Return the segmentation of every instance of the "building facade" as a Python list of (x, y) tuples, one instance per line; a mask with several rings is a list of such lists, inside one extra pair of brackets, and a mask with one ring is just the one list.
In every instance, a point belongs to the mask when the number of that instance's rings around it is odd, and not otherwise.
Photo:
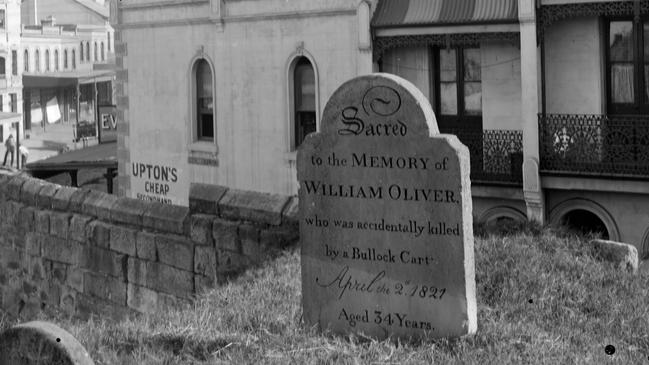
[(190, 182), (221, 184), (236, 188), (287, 194), (296, 194), (295, 149), (305, 134), (318, 129), (319, 116), (328, 98), (341, 83), (350, 78), (375, 71), (394, 73), (411, 81), (429, 98), (442, 132), (456, 134), (470, 149), (474, 216), (477, 221), (508, 219), (561, 223), (602, 232), (605, 237), (634, 244), (645, 257), (649, 249), (649, 65), (649, 1), (545, 0), (476, 0), (282, 1), (278, 0), (142, 1), (125, 0), (112, 4), (118, 64), (123, 67), (118, 73), (118, 151), (121, 195), (186, 205)]
[(61, 123), (69, 123), (89, 127), (75, 130), (75, 139), (88, 132), (78, 132), (87, 129), (93, 129), (92, 135), (96, 135), (95, 126), (98, 120), (97, 106), (113, 105), (112, 84), (113, 74), (107, 71), (114, 67), (113, 30), (108, 21), (109, 10), (108, 5), (89, 0), (27, 0), (22, 3), (22, 68), (24, 75), (24, 116), (26, 129), (39, 128), (46, 132), (48, 124)]
[[(20, 34), (21, 30), (20, 19), (20, 0), (1, 0), (0, 5), (0, 140), (5, 141), (10, 134), (18, 141), (23, 138), (23, 120), (21, 115), (23, 98), (22, 85), (22, 71), (19, 66), (21, 46)], [(0, 148), (3, 158), (5, 154), (4, 142)], [(14, 168), (18, 159), (16, 153), (14, 160)]]

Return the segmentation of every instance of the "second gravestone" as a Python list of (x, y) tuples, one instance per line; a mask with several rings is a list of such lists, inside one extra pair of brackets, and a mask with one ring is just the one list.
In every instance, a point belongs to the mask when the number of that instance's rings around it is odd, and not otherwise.
[(299, 193), (303, 311), (305, 323), (338, 333), (361, 333), (381, 339), (391, 336), (403, 338), (451, 337), (474, 333), (477, 327), (471, 199), (468, 150), (455, 136), (439, 135), (433, 111), (422, 93), (408, 81), (389, 74), (374, 74), (349, 80), (335, 92), (325, 107), (320, 132), (309, 135), (300, 147), (297, 161)]

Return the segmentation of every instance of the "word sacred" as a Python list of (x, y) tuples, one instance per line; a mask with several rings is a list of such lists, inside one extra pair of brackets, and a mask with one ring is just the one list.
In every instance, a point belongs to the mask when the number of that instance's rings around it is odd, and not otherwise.
[(454, 190), (423, 188), (402, 187), (396, 184), (391, 185), (386, 189), (382, 186), (364, 186), (328, 184), (320, 181), (308, 180), (301, 181), (305, 189), (306, 193), (312, 195), (318, 195), (345, 198), (376, 199), (383, 199), (388, 198), (392, 200), (415, 201), (426, 201), (444, 203), (459, 203)]

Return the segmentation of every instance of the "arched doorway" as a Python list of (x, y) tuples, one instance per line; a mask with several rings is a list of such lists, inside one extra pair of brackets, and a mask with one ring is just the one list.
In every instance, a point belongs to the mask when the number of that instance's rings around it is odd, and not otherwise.
[(577, 209), (567, 212), (561, 219), (561, 224), (570, 229), (585, 234), (593, 234), (598, 235), (603, 239), (609, 239), (610, 237), (608, 230), (605, 224), (596, 214), (584, 209)]

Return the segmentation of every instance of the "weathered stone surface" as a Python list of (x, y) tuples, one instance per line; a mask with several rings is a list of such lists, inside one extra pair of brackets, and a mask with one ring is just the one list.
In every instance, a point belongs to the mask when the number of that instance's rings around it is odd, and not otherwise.
[(83, 293), (111, 301), (117, 304), (126, 306), (126, 282), (123, 281), (110, 276), (101, 275), (90, 272), (86, 272), (84, 275), (83, 282), (84, 288)]
[(428, 101), (414, 85), (398, 77), (385, 74), (374, 74), (356, 78), (345, 83), (334, 93), (324, 110), (320, 133), (310, 134), (298, 149), (297, 168), (299, 184), (300, 237), (302, 246), (302, 287), (304, 319), (307, 325), (318, 325), (338, 333), (360, 332), (381, 339), (390, 336), (403, 338), (452, 337), (475, 333), (477, 326), (473, 248), (472, 216), (468, 149), (454, 136), (439, 135), (434, 115)]
[(214, 247), (210, 246), (195, 246), (194, 267), (194, 272), (201, 275), (214, 278), (216, 277), (216, 268), (217, 264), (216, 259), (216, 252)]
[(74, 195), (80, 192), (87, 195), (87, 191), (81, 191), (77, 188), (62, 186), (64, 187), (59, 188), (56, 192), (52, 198), (52, 207), (56, 210), (67, 211), (70, 206), (71, 200)]
[(50, 237), (42, 242), (42, 247), (43, 257), (52, 261), (56, 261), (56, 262), (75, 265), (79, 263), (82, 250), (82, 246), (77, 242), (54, 237)]
[(85, 349), (70, 333), (51, 323), (35, 321), (14, 326), (0, 334), (0, 364), (7, 364), (26, 365), (35, 364), (70, 365), (95, 365)]
[(218, 204), (221, 199), (228, 189), (227, 187), (215, 185), (196, 183), (190, 183), (189, 202), (189, 210), (193, 213), (200, 213), (214, 215), (218, 215)]
[(6, 196), (10, 199), (16, 201), (20, 201), (20, 197), (22, 186), (30, 179), (22, 175), (16, 175), (10, 179), (10, 180), (6, 185)]
[(111, 213), (112, 207), (119, 201), (117, 196), (93, 190), (88, 193), (81, 204), (81, 212), (84, 214), (102, 219), (108, 221), (111, 219)]
[(126, 264), (126, 255), (102, 248), (90, 246), (84, 246), (80, 264), (81, 268), (123, 279), (125, 278)]
[(141, 226), (142, 224), (144, 214), (149, 207), (149, 203), (142, 200), (124, 197), (120, 197), (112, 208), (110, 218), (113, 222), (122, 223)]
[(134, 317), (138, 313), (123, 305), (117, 304), (108, 300), (89, 295), (82, 293), (78, 293), (77, 296), (77, 312), (76, 312), (80, 319), (85, 320), (94, 315), (111, 318), (118, 321)]
[(193, 271), (193, 266), (194, 246), (192, 242), (182, 237), (171, 237), (167, 235), (156, 235), (156, 246), (158, 259), (161, 263), (188, 271)]
[(152, 261), (157, 261), (157, 252), (156, 248), (155, 239), (156, 235), (152, 233), (146, 232), (138, 232), (136, 238), (136, 253), (137, 257)]
[(128, 283), (127, 288), (127, 306), (139, 312), (151, 314), (158, 310), (158, 293), (148, 288), (130, 283)]
[(239, 235), (241, 243), (241, 251), (243, 255), (249, 258), (252, 262), (256, 263), (260, 263), (262, 258), (262, 251), (259, 244), (259, 229), (252, 225), (244, 224), (239, 227)]
[(166, 232), (182, 234), (189, 230), (189, 211), (187, 207), (153, 202), (143, 216), (143, 223), (144, 227)]
[(45, 181), (37, 179), (29, 179), (24, 182), (20, 191), (20, 200), (24, 203), (31, 206), (37, 206), (38, 196), (41, 189), (47, 184)]
[(41, 210), (37, 210), (34, 214), (34, 227), (37, 232), (45, 233), (49, 233), (50, 229), (49, 225), (50, 223), (50, 219), (49, 212), (47, 211)]
[(28, 232), (25, 236), (25, 252), (30, 255), (40, 256), (41, 252), (41, 243), (43, 240), (43, 236), (37, 233), (33, 232)]
[(37, 206), (44, 209), (52, 209), (52, 201), (57, 191), (62, 187), (58, 184), (46, 183), (39, 192), (36, 198), (37, 202)]
[(24, 206), (19, 213), (19, 227), (25, 231), (32, 231), (34, 228), (34, 214), (36, 210), (33, 206)]
[(69, 225), (71, 217), (71, 214), (60, 212), (50, 212), (50, 234), (54, 236), (66, 239), (68, 238), (69, 229)]
[(128, 282), (149, 288), (159, 292), (163, 292), (177, 296), (189, 298), (194, 293), (193, 282), (193, 273), (188, 271), (181, 270), (170, 266), (155, 262), (146, 261), (130, 257), (128, 259)]
[(595, 239), (590, 242), (601, 259), (614, 263), (621, 269), (627, 270), (633, 273), (636, 273), (638, 269), (639, 261), (637, 249), (635, 246), (628, 244), (614, 241), (599, 239)]
[(213, 237), (217, 248), (222, 249), (228, 250), (236, 252), (240, 252), (241, 248), (240, 243), (238, 236), (238, 224), (234, 222), (229, 221), (220, 219), (213, 219)]
[(110, 231), (111, 225), (105, 223), (97, 220), (95, 220), (88, 223), (86, 227), (86, 237), (89, 243), (96, 246), (108, 248), (110, 244)]
[(137, 231), (134, 229), (127, 228), (120, 226), (111, 226), (110, 231), (110, 249), (118, 252), (126, 254), (130, 256), (136, 256), (136, 237)]
[(290, 197), (282, 195), (230, 189), (225, 194), (218, 204), (220, 216), (227, 218), (234, 219), (250, 220), (259, 223), (264, 223), (274, 225), (280, 225), (282, 220), (282, 212)]
[(76, 214), (70, 219), (69, 232), (69, 238), (73, 240), (77, 241), (81, 243), (86, 243), (86, 236), (87, 226), (93, 219), (93, 218), (86, 216)]
[(193, 241), (199, 244), (207, 245), (211, 245), (213, 243), (212, 232), (212, 222), (215, 217), (211, 215), (199, 214), (192, 214), (190, 221), (190, 236)]

